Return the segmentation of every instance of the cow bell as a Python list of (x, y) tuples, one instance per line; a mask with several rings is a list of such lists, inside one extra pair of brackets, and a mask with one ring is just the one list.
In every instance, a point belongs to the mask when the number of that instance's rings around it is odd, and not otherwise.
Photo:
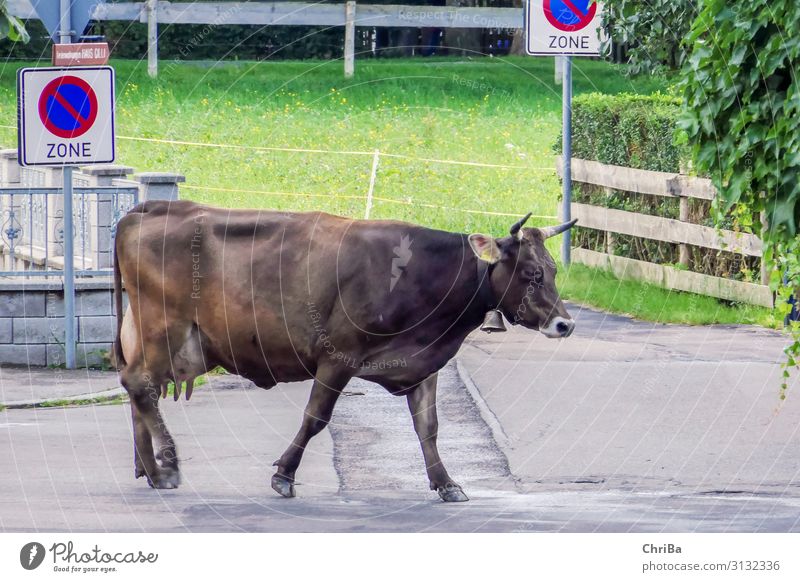
[(500, 332), (505, 332), (506, 329), (501, 312), (496, 309), (494, 309), (487, 312), (483, 323), (479, 329), (487, 333)]

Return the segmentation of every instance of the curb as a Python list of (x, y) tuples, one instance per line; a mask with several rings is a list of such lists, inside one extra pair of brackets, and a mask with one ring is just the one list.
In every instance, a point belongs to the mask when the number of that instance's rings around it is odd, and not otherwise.
[(511, 448), (511, 441), (494, 413), (487, 404), (460, 358), (456, 358), (455, 362), (458, 375), (464, 385), (478, 408), (481, 417), (489, 428), (496, 443), (500, 448), (503, 451)]
[[(68, 406), (72, 404), (84, 404), (88, 402), (94, 404), (113, 400), (127, 394), (124, 388), (120, 387), (103, 391), (56, 398), (34, 400), (14, 401), (0, 403), (0, 407), (7, 409), (20, 409), (43, 408), (61, 406)], [(59, 403), (56, 405), (51, 403)]]

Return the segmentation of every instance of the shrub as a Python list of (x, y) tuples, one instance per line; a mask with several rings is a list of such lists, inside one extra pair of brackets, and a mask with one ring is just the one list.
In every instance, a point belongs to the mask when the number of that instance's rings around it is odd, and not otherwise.
[[(666, 172), (681, 172), (688, 164), (690, 153), (686, 138), (679, 125), (683, 113), (682, 100), (668, 95), (658, 94), (648, 96), (625, 94), (612, 95), (588, 94), (576, 97), (573, 102), (573, 157), (639, 169)], [(679, 255), (678, 245), (622, 235), (613, 235), (613, 246), (600, 231), (578, 227), (573, 238), (577, 246), (603, 252), (609, 250), (617, 255), (660, 264), (677, 264)], [(604, 188), (576, 183), (573, 188), (575, 201), (610, 208), (674, 219), (679, 217), (679, 199), (618, 191), (607, 192)], [(690, 247), (689, 268), (695, 272), (741, 280), (757, 281), (760, 271), (760, 259), (699, 247)], [(691, 199), (689, 203), (689, 221), (713, 227), (709, 201)], [(733, 225), (729, 219), (719, 227), (729, 228)], [(554, 148), (561, 153), (561, 136)]]
[(681, 44), (689, 29), (698, 11), (698, 0), (604, 0), (603, 24), (608, 34), (609, 39), (626, 47), (627, 64), (630, 74), (651, 73), (663, 70), (673, 70), (679, 67), (685, 57), (685, 51)]
[[(599, 161), (605, 163), (655, 171), (678, 172), (683, 161), (688, 160), (688, 151), (675, 140), (676, 129), (681, 112), (681, 102), (677, 98), (661, 94), (647, 96), (628, 94), (609, 95), (593, 93), (574, 97), (572, 112), (572, 139), (573, 157)], [(560, 153), (561, 145), (561, 135), (555, 147)]]

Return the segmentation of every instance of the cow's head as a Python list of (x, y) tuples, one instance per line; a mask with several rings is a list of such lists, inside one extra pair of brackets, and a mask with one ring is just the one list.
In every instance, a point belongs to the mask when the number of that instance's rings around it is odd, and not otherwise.
[(546, 228), (522, 228), (530, 213), (511, 227), (510, 236), (497, 238), (481, 234), (469, 235), (469, 242), (478, 259), (490, 264), (490, 282), (497, 306), (510, 322), (541, 331), (548, 338), (568, 337), (572, 332), (575, 324), (564, 306), (555, 285), (556, 266), (544, 243), (547, 238), (560, 234), (573, 226), (577, 220)]

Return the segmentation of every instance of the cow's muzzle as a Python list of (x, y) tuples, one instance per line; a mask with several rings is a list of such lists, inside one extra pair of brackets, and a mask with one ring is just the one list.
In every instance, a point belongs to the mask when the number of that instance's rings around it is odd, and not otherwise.
[(541, 333), (550, 338), (560, 338), (569, 337), (575, 329), (575, 321), (572, 319), (568, 319), (558, 316), (553, 318), (546, 327), (540, 329)]

